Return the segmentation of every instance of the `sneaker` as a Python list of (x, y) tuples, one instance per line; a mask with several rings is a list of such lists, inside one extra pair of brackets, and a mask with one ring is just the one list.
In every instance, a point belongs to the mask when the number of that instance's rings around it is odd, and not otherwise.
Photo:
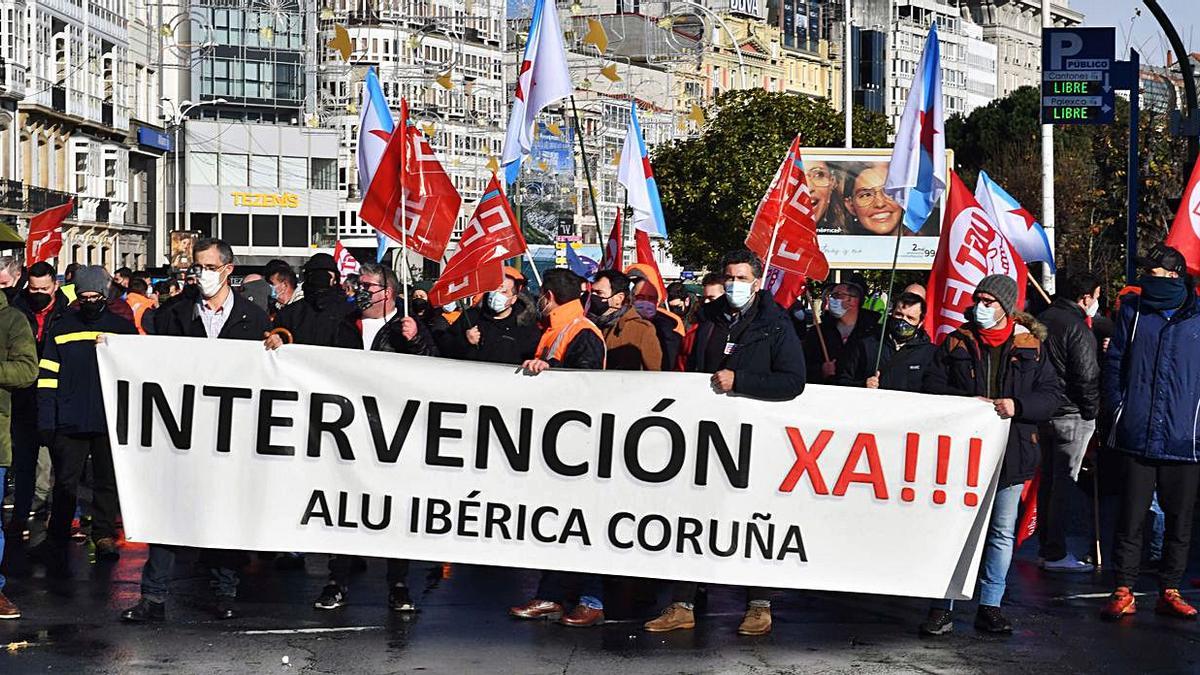
[(1197, 610), (1184, 600), (1177, 589), (1166, 589), (1161, 592), (1155, 610), (1157, 613), (1184, 619), (1195, 619), (1197, 615)]
[(126, 622), (138, 623), (149, 622), (157, 622), (165, 620), (165, 603), (151, 601), (142, 597), (136, 605), (122, 612), (121, 619)]
[(975, 626), (977, 630), (988, 633), (997, 634), (1011, 634), (1013, 631), (1013, 627), (1010, 621), (1003, 616), (998, 607), (983, 606), (979, 606), (975, 621)]
[(1121, 586), (1116, 589), (1102, 610), (1101, 615), (1102, 619), (1113, 621), (1118, 620), (1127, 615), (1131, 615), (1136, 613), (1136, 599), (1129, 587)]
[(389, 607), (392, 611), (398, 612), (409, 613), (416, 612), (416, 607), (410, 596), (407, 586), (398, 584), (389, 589), (387, 602)]
[(676, 602), (665, 608), (659, 617), (645, 623), (643, 629), (649, 632), (668, 632), (681, 629), (693, 629), (695, 625), (694, 613), (692, 609), (688, 609), (680, 603)]
[(101, 562), (115, 562), (121, 557), (115, 539), (109, 537), (105, 537), (95, 541), (95, 551), (96, 559)]
[(949, 609), (931, 608), (928, 613), (926, 620), (919, 625), (919, 634), (927, 636), (939, 636), (948, 634), (953, 631), (953, 614)]
[(314, 603), (314, 608), (324, 610), (333, 610), (341, 607), (346, 604), (346, 598), (344, 590), (341, 586), (335, 583), (330, 583), (325, 586), (317, 599)]
[(770, 608), (761, 606), (749, 606), (737, 631), (739, 635), (748, 636), (757, 636), (764, 635), (770, 632), (772, 627), (772, 618)]
[(1048, 572), (1083, 573), (1089, 573), (1093, 572), (1095, 568), (1092, 564), (1079, 560), (1072, 554), (1069, 553), (1064, 558), (1055, 561), (1043, 560), (1041, 565), (1042, 569)]
[(556, 620), (562, 617), (564, 611), (562, 605), (556, 602), (542, 600), (535, 598), (525, 604), (520, 606), (510, 608), (509, 615), (516, 618), (527, 619), (547, 619)]
[(0, 593), (0, 620), (11, 620), (21, 618), (21, 613), (18, 607), (14, 604), (2, 593)]

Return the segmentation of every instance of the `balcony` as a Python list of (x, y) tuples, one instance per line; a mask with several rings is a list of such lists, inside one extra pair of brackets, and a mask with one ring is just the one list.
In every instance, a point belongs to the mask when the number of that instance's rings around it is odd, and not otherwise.
[(24, 198), (24, 187), (23, 182), (6, 179), (0, 179), (0, 209), (7, 209), (17, 211), (23, 211), (25, 207)]
[[(73, 195), (68, 193), (34, 186), (29, 186), (27, 191), (26, 210), (31, 213), (38, 213), (50, 208), (63, 204), (72, 199)], [(76, 204), (70, 217), (76, 217), (78, 210), (78, 204)]]

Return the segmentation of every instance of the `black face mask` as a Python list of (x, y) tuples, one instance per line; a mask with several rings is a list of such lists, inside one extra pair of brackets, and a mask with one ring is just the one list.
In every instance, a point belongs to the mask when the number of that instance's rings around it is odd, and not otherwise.
[(31, 309), (36, 312), (40, 312), (46, 309), (53, 302), (53, 296), (46, 293), (35, 293), (27, 292), (26, 300)]
[(103, 299), (87, 300), (80, 299), (79, 302), (79, 310), (82, 317), (88, 321), (94, 321), (102, 314), (105, 309), (106, 304)]
[(415, 298), (409, 301), (409, 315), (415, 318), (424, 318), (428, 313), (431, 306), (428, 301), (420, 298)]

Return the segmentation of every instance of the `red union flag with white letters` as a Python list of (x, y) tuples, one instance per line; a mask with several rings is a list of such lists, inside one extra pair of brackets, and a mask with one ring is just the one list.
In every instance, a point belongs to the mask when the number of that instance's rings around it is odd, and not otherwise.
[(1200, 275), (1200, 159), (1194, 167), (1174, 220), (1167, 237), (1166, 244), (1175, 248), (1185, 257), (1188, 270), (1192, 275)]
[[(756, 212), (746, 243), (747, 248), (772, 265), (790, 273), (823, 281), (828, 276), (829, 265), (818, 245), (812, 198), (807, 183), (799, 148), (801, 139), (797, 135)], [(769, 252), (773, 240), (775, 249)]]
[(1015, 249), (994, 224), (955, 172), (950, 171), (950, 187), (939, 244), (928, 284), (928, 311), (926, 317), (926, 330), (936, 344), (964, 323), (966, 310), (972, 306), (974, 289), (983, 278), (992, 274), (1002, 274), (1014, 278), (1018, 288), (1017, 310), (1023, 309), (1027, 276), (1026, 265)]
[(458, 250), (430, 291), (430, 300), (435, 305), (444, 305), (462, 298), (497, 289), (503, 282), (503, 260), (524, 254), (527, 247), (498, 178), (494, 175), (461, 236)]

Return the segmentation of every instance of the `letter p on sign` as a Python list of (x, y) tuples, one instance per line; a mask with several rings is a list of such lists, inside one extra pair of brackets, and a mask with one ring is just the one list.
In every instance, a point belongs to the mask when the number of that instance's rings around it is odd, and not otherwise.
[(1082, 50), (1083, 42), (1081, 37), (1075, 33), (1067, 33), (1055, 33), (1051, 39), (1050, 49), (1051, 51), (1051, 70), (1063, 70), (1065, 65), (1064, 62), (1066, 58), (1076, 56)]

